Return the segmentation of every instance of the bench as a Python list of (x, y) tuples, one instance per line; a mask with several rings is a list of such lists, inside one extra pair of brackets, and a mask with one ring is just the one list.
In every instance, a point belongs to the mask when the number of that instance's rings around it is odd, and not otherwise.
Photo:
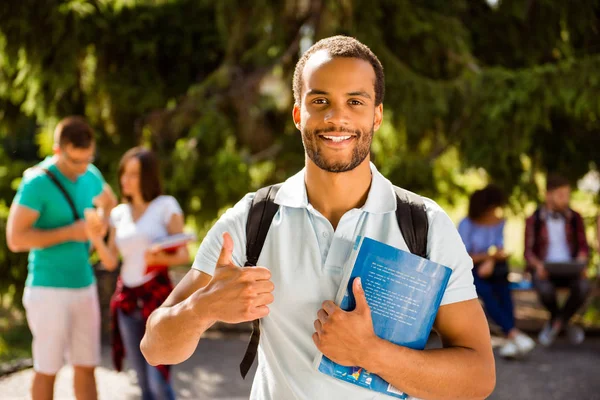
[[(509, 280), (513, 299), (516, 324), (519, 329), (529, 332), (539, 332), (547, 321), (549, 317), (548, 313), (540, 303), (536, 292), (530, 280), (521, 273), (514, 272), (509, 273)], [(588, 331), (600, 332), (600, 321), (596, 321), (592, 322), (584, 320), (584, 315), (590, 306), (600, 308), (600, 282), (598, 274), (590, 278), (592, 285), (592, 290), (585, 304), (575, 316), (574, 320), (579, 323)], [(559, 303), (565, 301), (569, 292), (569, 288), (557, 288), (557, 294)], [(495, 325), (492, 330), (496, 331)]]

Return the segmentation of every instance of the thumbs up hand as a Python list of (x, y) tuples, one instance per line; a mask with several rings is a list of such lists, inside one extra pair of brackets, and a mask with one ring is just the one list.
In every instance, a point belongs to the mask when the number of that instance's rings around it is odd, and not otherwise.
[(323, 302), (322, 307), (317, 313), (317, 320), (313, 323), (316, 331), (313, 335), (313, 340), (318, 349), (326, 356), (340, 365), (349, 366), (364, 366), (363, 361), (371, 346), (374, 341), (381, 340), (375, 335), (369, 307), (359, 278), (355, 278), (352, 287), (356, 302), (356, 308), (352, 311), (344, 311), (330, 300)]
[(234, 264), (232, 257), (234, 243), (228, 232), (223, 234), (223, 244), (212, 279), (205, 288), (200, 289), (210, 305), (210, 310), (203, 310), (214, 320), (229, 323), (239, 323), (261, 318), (269, 314), (268, 305), (272, 303), (274, 299), (272, 293), (274, 286), (270, 280), (271, 274), (267, 268), (261, 267), (248, 267), (242, 268)]

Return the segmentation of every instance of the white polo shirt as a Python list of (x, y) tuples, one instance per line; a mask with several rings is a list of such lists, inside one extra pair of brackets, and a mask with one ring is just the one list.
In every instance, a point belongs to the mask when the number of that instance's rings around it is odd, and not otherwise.
[[(312, 362), (318, 351), (312, 339), (314, 321), (323, 301), (334, 300), (342, 279), (343, 270), (357, 236), (366, 236), (408, 251), (396, 220), (396, 199), (392, 184), (371, 164), (372, 182), (366, 203), (359, 209), (353, 209), (344, 214), (335, 232), (330, 222), (308, 203), (303, 170), (286, 181), (277, 194), (275, 201), (280, 207), (273, 221), (257, 264), (271, 270), (274, 287), (274, 303), (270, 305), (270, 314), (261, 321), (261, 334), (258, 352), (258, 367), (253, 384), (250, 398), (258, 400), (285, 400), (349, 399), (358, 400), (389, 399), (390, 397), (327, 376), (313, 369)], [(477, 298), (472, 275), (472, 262), (454, 225), (445, 212), (433, 201), (425, 198), (429, 227), (427, 254), (429, 259), (452, 268), (453, 271), (441, 305)], [(242, 267), (245, 263), (246, 223), (249, 210), (254, 194), (248, 194), (237, 204), (226, 212), (210, 230), (198, 250), (193, 267), (212, 276), (222, 245), (222, 235), (226, 230), (232, 236), (234, 244), (233, 261)]]

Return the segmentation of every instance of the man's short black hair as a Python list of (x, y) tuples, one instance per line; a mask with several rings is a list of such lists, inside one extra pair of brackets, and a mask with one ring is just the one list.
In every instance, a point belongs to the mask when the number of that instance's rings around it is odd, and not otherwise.
[(326, 50), (331, 57), (357, 58), (369, 62), (372, 66), (376, 76), (374, 84), (375, 94), (375, 105), (377, 106), (383, 102), (385, 89), (385, 80), (383, 68), (379, 60), (369, 48), (356, 39), (351, 37), (338, 35), (320, 40), (316, 43), (304, 53), (296, 65), (293, 80), (293, 86), (294, 100), (297, 105), (301, 105), (302, 83), (302, 77), (304, 68), (307, 61), (313, 54), (321, 50)]
[(61, 120), (56, 127), (54, 134), (55, 143), (61, 148), (63, 148), (70, 143), (73, 147), (81, 149), (88, 149), (94, 142), (94, 132), (90, 126), (83, 117), (77, 116), (70, 116)]
[(563, 176), (556, 174), (551, 174), (547, 176), (546, 188), (547, 192), (550, 192), (554, 190), (562, 187), (569, 186), (570, 188), (570, 181), (566, 178)]

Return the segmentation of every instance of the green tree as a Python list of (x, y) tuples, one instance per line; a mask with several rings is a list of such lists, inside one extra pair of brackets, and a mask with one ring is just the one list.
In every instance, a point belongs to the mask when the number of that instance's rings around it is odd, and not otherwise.
[(482, 168), (511, 194), (516, 205), (537, 197), (534, 178), (538, 172), (560, 171), (575, 181), (591, 168), (600, 166), (600, 72), (600, 2), (596, 0), (569, 2), (554, 0), (502, 0), (496, 7), (483, 0), (423, 0), (252, 0), (165, 0), (5, 0), (0, 3), (0, 135), (5, 151), (0, 153), (0, 194), (8, 206), (23, 168), (50, 151), (50, 131), (59, 118), (75, 113), (85, 115), (98, 131), (99, 150), (98, 165), (114, 185), (119, 156), (130, 147), (141, 143), (152, 146), (161, 155), (168, 192), (176, 196), (201, 230), (224, 207), (260, 185), (283, 180), (304, 165), (302, 143), (289, 115), (292, 107), (291, 79), (296, 61), (307, 45), (332, 34), (352, 34), (371, 47), (381, 60), (386, 72), (385, 120), (373, 143), (373, 159), (391, 181), (430, 196), (452, 198), (464, 191), (456, 173), (472, 167)]

